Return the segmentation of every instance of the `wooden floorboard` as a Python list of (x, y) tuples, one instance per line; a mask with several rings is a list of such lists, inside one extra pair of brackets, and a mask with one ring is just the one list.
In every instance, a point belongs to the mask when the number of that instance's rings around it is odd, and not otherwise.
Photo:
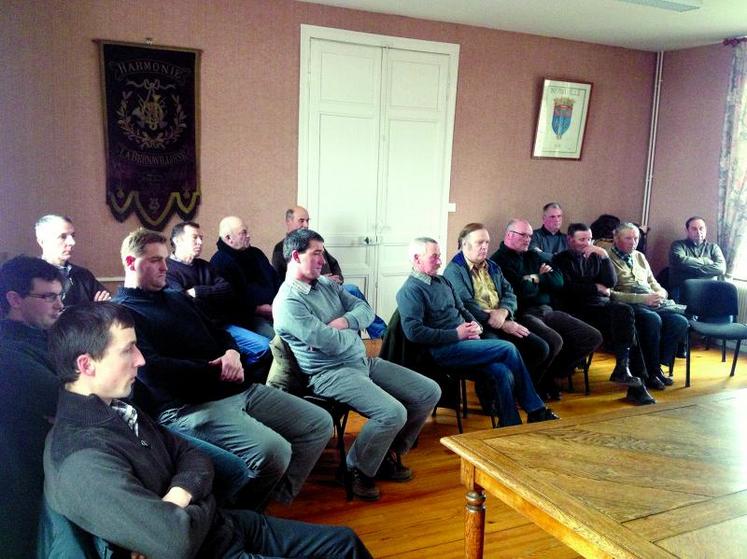
[[(276, 516), (328, 524), (345, 524), (356, 530), (376, 558), (408, 559), (424, 558), (455, 559), (463, 556), (463, 519), (464, 491), (459, 482), (459, 460), (439, 443), (440, 438), (457, 432), (453, 411), (439, 409), (435, 418), (429, 419), (421, 433), (418, 446), (404, 460), (415, 471), (415, 479), (406, 484), (380, 483), (382, 497), (376, 503), (346, 502), (343, 488), (333, 480), (337, 461), (334, 447), (331, 443), (296, 500), (290, 508), (274, 504), (268, 512)], [(486, 558), (546, 558), (565, 559), (577, 557), (575, 552), (496, 499), (489, 497), (486, 527)], [(674, 372), (675, 384), (664, 391), (651, 392), (657, 400), (663, 402), (721, 391), (747, 387), (747, 357), (740, 358), (735, 377), (730, 378), (731, 352), (722, 364), (720, 350), (696, 348), (693, 352), (691, 368), (692, 387), (684, 389), (685, 361), (678, 358)], [(615, 359), (607, 354), (595, 354), (590, 371), (591, 396), (583, 395), (583, 375), (579, 372), (574, 377), (576, 393), (563, 392), (562, 401), (549, 404), (563, 419), (629, 407), (624, 400), (624, 390), (608, 381)], [(479, 405), (469, 382), (471, 414), (464, 420), (465, 432), (490, 428), (490, 419), (478, 413)], [(347, 444), (351, 443), (363, 420), (352, 415), (345, 435)], [(368, 341), (369, 355), (378, 353), (378, 343)]]

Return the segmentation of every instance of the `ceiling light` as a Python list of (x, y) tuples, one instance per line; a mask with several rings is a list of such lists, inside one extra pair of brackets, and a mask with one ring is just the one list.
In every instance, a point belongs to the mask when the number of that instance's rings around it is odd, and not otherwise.
[(641, 5), (656, 8), (679, 12), (684, 12), (694, 10), (701, 8), (703, 4), (703, 0), (618, 0), (616, 1)]

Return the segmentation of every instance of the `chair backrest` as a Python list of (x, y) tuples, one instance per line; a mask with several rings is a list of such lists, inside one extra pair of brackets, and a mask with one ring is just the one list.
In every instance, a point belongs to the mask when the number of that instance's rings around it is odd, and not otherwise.
[(269, 371), (266, 385), (297, 395), (302, 395), (308, 392), (307, 386), (308, 380), (300, 369), (291, 349), (286, 342), (276, 335), (270, 343), (270, 347), (273, 357), (273, 361)]
[(687, 305), (687, 313), (694, 316), (699, 320), (706, 322), (731, 322), (738, 313), (738, 298), (736, 286), (729, 282), (709, 279), (689, 279), (684, 282), (681, 293), (682, 302)]

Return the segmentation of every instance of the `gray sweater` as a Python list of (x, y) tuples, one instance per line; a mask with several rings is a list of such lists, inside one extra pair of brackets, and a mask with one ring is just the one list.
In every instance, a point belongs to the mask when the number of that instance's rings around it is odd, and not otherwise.
[[(274, 329), (279, 336), (288, 343), (302, 371), (310, 375), (337, 368), (343, 365), (362, 361), (366, 356), (366, 349), (357, 331), (369, 326), (374, 319), (375, 315), (371, 307), (365, 302), (352, 296), (336, 283), (322, 276), (312, 285), (295, 280), (287, 280), (281, 286), (273, 304)], [(344, 316), (350, 326), (342, 331), (327, 325), (330, 321)]]

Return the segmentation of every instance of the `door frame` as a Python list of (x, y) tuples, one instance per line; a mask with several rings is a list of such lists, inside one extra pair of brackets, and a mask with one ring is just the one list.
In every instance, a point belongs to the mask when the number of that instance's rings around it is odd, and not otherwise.
[(443, 229), (437, 233), (444, 244), (447, 238), (452, 156), (452, 149), (456, 102), (460, 44), (437, 42), (351, 31), (348, 30), (301, 24), (300, 29), (299, 119), (298, 150), (298, 185), (297, 204), (308, 207), (308, 176), (309, 154), (308, 129), (310, 86), (310, 46), (312, 39), (318, 39), (371, 46), (442, 54), (449, 56), (449, 78), (446, 102), (447, 118), (445, 132), (443, 167), (442, 171), (443, 183), (441, 187), (442, 196), (441, 205), (446, 214), (441, 222)]

